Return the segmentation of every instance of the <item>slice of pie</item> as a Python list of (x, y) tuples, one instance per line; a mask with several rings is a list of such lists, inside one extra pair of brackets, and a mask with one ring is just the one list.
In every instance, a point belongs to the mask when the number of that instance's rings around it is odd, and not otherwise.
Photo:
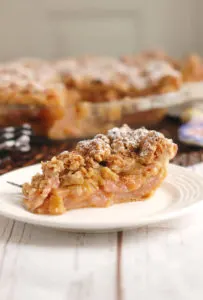
[(89, 207), (106, 207), (118, 203), (142, 200), (151, 195), (164, 179), (166, 175), (168, 162), (176, 155), (177, 149), (177, 145), (160, 133), (142, 128), (136, 130), (130, 129), (126, 124), (119, 128), (114, 128), (108, 131), (107, 135), (98, 134), (92, 139), (79, 142), (73, 151), (66, 151), (51, 159), (50, 161), (42, 163), (42, 174), (36, 174), (32, 179), (31, 184), (27, 183), (23, 184), (24, 203), (25, 207), (32, 212), (42, 214), (61, 214), (68, 210)]

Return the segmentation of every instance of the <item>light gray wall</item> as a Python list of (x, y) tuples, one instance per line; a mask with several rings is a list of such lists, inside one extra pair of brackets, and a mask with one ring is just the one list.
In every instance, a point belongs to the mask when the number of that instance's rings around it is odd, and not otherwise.
[(0, 60), (10, 59), (20, 56), (37, 56), (46, 58), (54, 58), (69, 55), (88, 53), (118, 55), (129, 52), (139, 51), (144, 49), (161, 47), (166, 49), (172, 55), (179, 56), (192, 51), (196, 51), (203, 54), (203, 43), (201, 40), (201, 32), (203, 4), (203, 0), (87, 0), (12, 0), (0, 0)]

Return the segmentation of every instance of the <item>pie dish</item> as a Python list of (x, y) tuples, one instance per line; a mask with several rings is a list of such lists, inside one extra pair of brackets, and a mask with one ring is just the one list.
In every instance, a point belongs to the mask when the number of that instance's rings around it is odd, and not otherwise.
[(36, 174), (32, 179), (31, 183), (26, 183), (23, 185), (24, 205), (30, 212), (41, 214), (61, 214), (69, 210), (88, 207), (106, 207), (115, 204), (134, 201), (143, 200), (150, 196), (160, 185), (167, 173), (168, 162), (176, 155), (177, 149), (177, 145), (160, 133), (142, 128), (136, 130), (130, 129), (126, 124), (119, 128), (114, 128), (108, 131), (107, 135), (99, 134), (92, 139), (79, 142), (76, 146), (74, 150), (70, 152), (66, 151), (53, 158), (49, 161), (42, 163), (42, 174)]

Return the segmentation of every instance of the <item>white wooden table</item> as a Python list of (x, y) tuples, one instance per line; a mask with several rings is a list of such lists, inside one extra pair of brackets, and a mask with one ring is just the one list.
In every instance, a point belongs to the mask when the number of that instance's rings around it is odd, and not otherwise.
[[(203, 210), (181, 220), (150, 227), (120, 233), (86, 234), (77, 234), (35, 226), (13, 221), (0, 216), (0, 300), (136, 300), (188, 300), (203, 300)], [(195, 167), (196, 170), (203, 173), (203, 164), (202, 167)]]

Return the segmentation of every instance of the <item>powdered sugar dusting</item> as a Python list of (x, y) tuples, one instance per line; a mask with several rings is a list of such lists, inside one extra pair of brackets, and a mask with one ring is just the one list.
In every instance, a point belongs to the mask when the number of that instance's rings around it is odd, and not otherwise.
[(169, 64), (162, 61), (156, 60), (153, 60), (149, 61), (145, 68), (146, 75), (147, 73), (149, 77), (152, 82), (156, 82), (162, 78), (164, 76), (170, 76), (178, 78), (180, 75), (180, 73), (176, 70), (172, 68)]
[(77, 150), (84, 155), (91, 157), (97, 161), (99, 161), (99, 162), (103, 160), (108, 156), (109, 156), (111, 152), (111, 148), (109, 140), (105, 135), (100, 134), (100, 135), (95, 136), (93, 139), (89, 140), (82, 141), (77, 144), (76, 149)]
[(18, 61), (2, 64), (0, 66), (0, 89), (16, 90), (17, 89), (23, 91), (23, 90), (27, 91), (28, 90), (32, 92), (43, 92), (47, 89), (47, 84), (52, 82), (57, 79), (57, 74), (55, 70), (48, 65), (43, 63), (39, 64), (38, 62), (32, 61), (28, 62)]
[[(134, 130), (130, 128), (126, 125), (124, 125), (120, 128), (114, 128), (108, 131), (108, 137), (110, 138), (111, 142), (111, 147), (113, 151), (125, 151), (127, 150), (132, 151), (138, 149), (139, 149), (139, 154), (140, 156), (144, 156), (148, 155), (148, 152), (151, 151), (150, 147), (157, 139), (161, 137), (163, 138), (165, 137), (161, 134), (155, 131), (150, 131), (143, 127), (139, 129)], [(145, 141), (146, 146), (140, 148), (140, 146), (143, 141)], [(148, 136), (150, 136), (149, 140)]]
[(166, 76), (170, 76), (174, 78), (178, 78), (181, 76), (179, 72), (174, 69), (169, 63), (163, 60), (150, 60), (140, 65), (130, 65), (118, 59), (113, 58), (91, 57), (90, 58), (82, 59), (71, 58), (63, 61), (58, 61), (55, 66), (60, 73), (65, 76), (69, 76), (75, 80), (79, 82), (85, 80), (97, 80), (102, 82), (105, 84), (116, 84), (121, 83), (128, 88), (132, 86), (141, 89), (148, 87), (151, 83), (155, 84), (162, 78)]
[[(163, 134), (155, 131), (150, 131), (143, 127), (139, 129), (133, 130), (128, 125), (124, 125), (120, 128), (116, 127), (108, 131), (107, 135), (103, 135), (101, 134), (97, 135), (92, 139), (83, 141), (78, 143), (76, 150), (85, 155), (91, 156), (98, 161), (100, 161), (105, 158), (111, 154), (121, 153), (125, 153), (125, 155), (131, 154), (136, 152), (139, 156), (143, 157), (147, 156), (151, 152), (152, 152), (158, 141), (163, 140), (171, 145), (172, 141), (165, 138)], [(135, 150), (139, 150), (138, 152)]]
[(145, 138), (148, 133), (148, 130), (143, 127), (139, 129), (135, 130), (132, 129), (125, 124), (120, 128), (114, 128), (108, 131), (108, 137), (114, 142), (117, 140), (119, 140), (123, 142), (127, 147), (130, 145), (134, 147), (138, 147), (137, 146), (143, 138)]

